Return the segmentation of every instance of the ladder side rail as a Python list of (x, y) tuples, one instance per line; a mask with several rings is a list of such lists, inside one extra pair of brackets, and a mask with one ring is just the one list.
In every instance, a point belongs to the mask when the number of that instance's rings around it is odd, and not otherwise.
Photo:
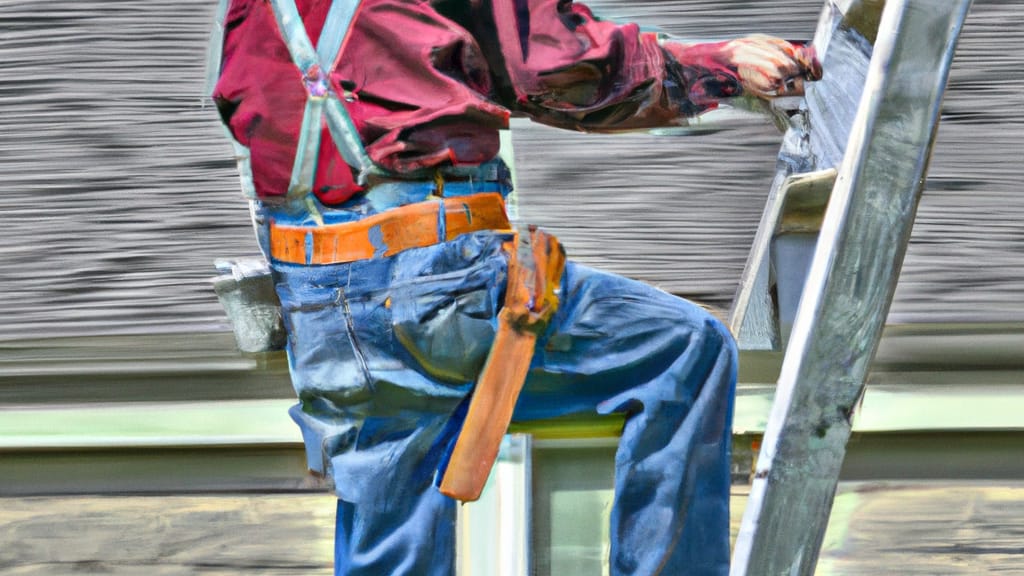
[(923, 185), (951, 60), (971, 0), (889, 0), (885, 6), (864, 91), (823, 226), (786, 354), (733, 559), (732, 576), (763, 574), (812, 575), (828, 520), (856, 404), (861, 394), (890, 306)]

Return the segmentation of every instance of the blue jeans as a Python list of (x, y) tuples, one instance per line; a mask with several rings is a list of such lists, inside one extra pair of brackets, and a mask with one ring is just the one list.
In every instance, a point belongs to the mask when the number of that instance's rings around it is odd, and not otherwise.
[[(289, 336), (290, 369), (300, 402), (291, 412), (303, 432), (310, 469), (333, 476), (338, 497), (335, 574), (353, 576), (453, 576), (456, 503), (435, 490), (437, 471), (458, 432), (467, 397), (491, 347), (507, 276), (501, 233), (483, 231), (387, 257), (321, 267), (272, 262)], [(726, 328), (698, 306), (641, 283), (568, 262), (562, 282), (560, 307), (539, 342), (513, 419), (519, 422), (570, 415), (622, 413), (626, 420), (616, 458), (615, 498), (611, 518), (611, 571), (613, 575), (727, 574), (729, 561), (728, 514), (731, 419), (736, 373), (736, 348)]]

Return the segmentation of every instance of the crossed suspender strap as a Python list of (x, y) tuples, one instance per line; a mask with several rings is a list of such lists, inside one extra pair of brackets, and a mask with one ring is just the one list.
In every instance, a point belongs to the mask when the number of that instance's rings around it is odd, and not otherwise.
[[(357, 183), (365, 186), (368, 175), (379, 171), (366, 152), (357, 130), (340, 97), (330, 85), (329, 75), (338, 56), (342, 51), (353, 21), (361, 5), (360, 0), (337, 0), (332, 2), (320, 37), (315, 48), (308, 36), (294, 0), (270, 0), (270, 5), (292, 60), (301, 72), (307, 96), (301, 129), (287, 193), (288, 199), (301, 199), (312, 191), (315, 178), (323, 124), (325, 120), (329, 132), (345, 162), (357, 171)], [(219, 70), (223, 45), (223, 25), (230, 0), (221, 0), (210, 45), (210, 64), (208, 70), (208, 86), (211, 92)], [(235, 148), (243, 190), (248, 197), (255, 198), (249, 150), (232, 138)]]
[(364, 149), (359, 135), (343, 103), (330, 85), (329, 74), (349, 34), (352, 22), (360, 7), (360, 0), (337, 0), (332, 3), (321, 35), (315, 48), (306, 33), (305, 27), (293, 0), (269, 0), (277, 22), (293, 61), (302, 73), (307, 95), (305, 110), (288, 192), (290, 198), (303, 197), (312, 190), (315, 174), (323, 122), (325, 118), (331, 135), (345, 162), (358, 171), (358, 184), (365, 185), (367, 177), (376, 168)]

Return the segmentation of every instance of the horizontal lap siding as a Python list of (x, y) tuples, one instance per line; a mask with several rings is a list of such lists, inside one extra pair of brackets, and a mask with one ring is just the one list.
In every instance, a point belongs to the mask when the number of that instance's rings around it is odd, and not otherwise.
[[(208, 282), (215, 257), (256, 254), (227, 143), (219, 130), (213, 106), (202, 107), (206, 40), (215, 3), (197, 0), (108, 3), (59, 1), (38, 8), (13, 2), (0, 7), (0, 195), (1, 340), (55, 335), (224, 330), (227, 324)], [(757, 122), (743, 131), (732, 130), (697, 137), (613, 136), (582, 135), (529, 126), (515, 133), (522, 216), (558, 232), (577, 260), (634, 277), (721, 308), (729, 307), (767, 193), (779, 137), (772, 127)], [(969, 17), (954, 68), (930, 175), (890, 320), (897, 322), (1024, 321), (1024, 118), (1024, 2), (978, 1)], [(819, 1), (709, 3), (674, 1), (614, 3), (592, 3), (609, 16), (639, 20), (685, 37), (721, 38), (757, 29), (791, 38), (809, 38), (817, 17)]]

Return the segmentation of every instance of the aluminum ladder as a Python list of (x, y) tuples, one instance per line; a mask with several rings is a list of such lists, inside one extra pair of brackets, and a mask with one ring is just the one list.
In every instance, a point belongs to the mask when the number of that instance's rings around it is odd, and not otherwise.
[(789, 125), (779, 157), (777, 172), (732, 312), (731, 326), (743, 350), (786, 350), (733, 559), (731, 576), (813, 574), (828, 521), (854, 413), (884, 327), (924, 183), (953, 54), (971, 0), (827, 0), (814, 39), (826, 74), (821, 82), (810, 84), (799, 109), (786, 117)]

